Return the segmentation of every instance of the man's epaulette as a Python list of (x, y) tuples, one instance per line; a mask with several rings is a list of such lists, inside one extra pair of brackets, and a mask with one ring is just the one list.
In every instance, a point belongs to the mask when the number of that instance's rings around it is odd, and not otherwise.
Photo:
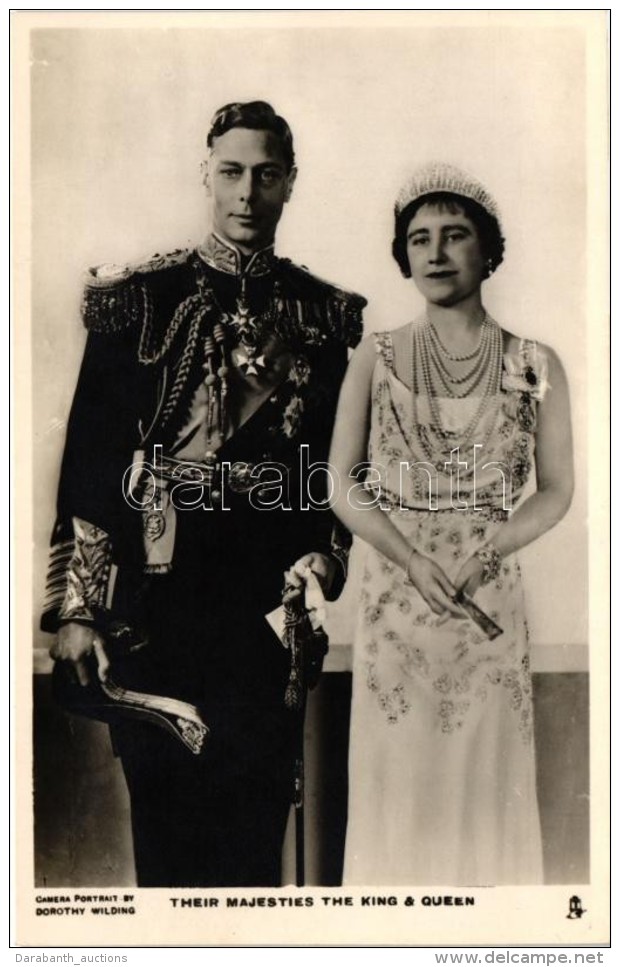
[(82, 319), (86, 328), (91, 331), (110, 335), (142, 323), (148, 310), (149, 300), (146, 278), (150, 274), (185, 264), (191, 255), (191, 249), (180, 249), (166, 255), (157, 254), (145, 262), (123, 265), (106, 264), (87, 270), (84, 279), (84, 291), (81, 308)]
[(363, 333), (363, 325), (362, 312), (368, 301), (362, 296), (345, 290), (334, 284), (315, 276), (304, 267), (296, 265), (288, 260), (280, 259), (281, 274), (284, 280), (284, 299), (293, 303), (290, 308), (293, 313), (306, 310), (309, 314), (311, 323), (318, 324), (331, 337), (353, 348), (359, 343)]

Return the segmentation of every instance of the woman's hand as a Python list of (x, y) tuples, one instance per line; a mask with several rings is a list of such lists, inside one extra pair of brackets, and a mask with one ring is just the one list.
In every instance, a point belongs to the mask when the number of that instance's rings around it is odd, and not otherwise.
[(90, 681), (90, 675), (86, 658), (94, 652), (97, 659), (99, 680), (105, 681), (109, 668), (109, 661), (105, 652), (103, 639), (93, 628), (74, 622), (68, 622), (60, 627), (56, 640), (50, 649), (50, 656), (55, 660), (71, 663), (80, 684), (84, 686), (88, 685)]
[(439, 615), (450, 615), (463, 619), (464, 614), (460, 607), (452, 600), (456, 593), (456, 589), (449, 580), (440, 566), (429, 558), (416, 552), (411, 555), (407, 570), (407, 574), (414, 585), (433, 612)]
[(454, 584), (457, 591), (463, 589), (470, 597), (474, 596), (482, 581), (483, 573), (483, 563), (476, 557), (472, 555), (461, 568), (454, 580)]

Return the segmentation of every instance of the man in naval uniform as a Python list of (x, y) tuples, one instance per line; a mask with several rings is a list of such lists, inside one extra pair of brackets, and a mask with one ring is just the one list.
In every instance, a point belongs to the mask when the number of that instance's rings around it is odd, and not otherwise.
[(342, 585), (346, 551), (335, 538), (334, 520), (326, 507), (327, 476), (311, 466), (326, 461), (338, 394), (350, 349), (360, 340), (363, 299), (320, 280), (274, 253), (275, 231), (295, 180), (293, 141), (288, 124), (263, 102), (229, 104), (215, 114), (208, 136), (204, 179), (212, 204), (212, 232), (198, 249), (173, 253), (130, 267), (104, 266), (88, 272), (82, 314), (89, 335), (69, 422), (61, 473), (44, 628), (58, 633), (51, 655), (87, 689), (95, 676), (105, 677), (118, 627), (135, 643), (125, 664), (123, 686), (188, 702), (209, 727), (208, 738), (187, 727), (184, 744), (150, 722), (121, 718), (112, 727), (113, 745), (122, 762), (130, 794), (136, 871), (140, 886), (268, 886), (280, 883), (281, 850), (293, 785), (294, 719), (283, 698), (291, 672), (290, 654), (264, 618), (280, 603), (285, 571), (311, 569), (332, 598)]

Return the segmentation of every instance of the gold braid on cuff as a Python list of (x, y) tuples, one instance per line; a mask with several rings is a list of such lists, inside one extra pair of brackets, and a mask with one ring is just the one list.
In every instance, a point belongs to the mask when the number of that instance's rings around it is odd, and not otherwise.
[(72, 520), (75, 539), (73, 553), (66, 570), (66, 586), (64, 598), (59, 611), (59, 619), (64, 622), (73, 620), (94, 621), (98, 612), (105, 607), (109, 583), (112, 553), (111, 542), (106, 532), (84, 520), (74, 517)]

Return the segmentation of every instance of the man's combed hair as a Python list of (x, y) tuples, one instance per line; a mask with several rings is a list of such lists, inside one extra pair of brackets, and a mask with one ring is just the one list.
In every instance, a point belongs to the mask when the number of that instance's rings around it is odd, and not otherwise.
[(395, 229), (392, 250), (393, 256), (405, 277), (410, 279), (411, 275), (407, 253), (407, 230), (411, 221), (419, 209), (426, 204), (454, 213), (461, 212), (467, 216), (476, 227), (483, 256), (488, 265), (486, 277), (492, 274), (503, 260), (504, 250), (504, 241), (497, 219), (474, 200), (458, 194), (446, 192), (437, 192), (420, 196), (404, 208), (395, 218)]
[(286, 120), (277, 114), (269, 103), (262, 101), (234, 102), (221, 107), (214, 115), (207, 137), (207, 148), (212, 149), (215, 140), (234, 128), (243, 128), (255, 130), (264, 130), (272, 132), (280, 141), (284, 158), (288, 172), (292, 169), (295, 161), (292, 132)]

